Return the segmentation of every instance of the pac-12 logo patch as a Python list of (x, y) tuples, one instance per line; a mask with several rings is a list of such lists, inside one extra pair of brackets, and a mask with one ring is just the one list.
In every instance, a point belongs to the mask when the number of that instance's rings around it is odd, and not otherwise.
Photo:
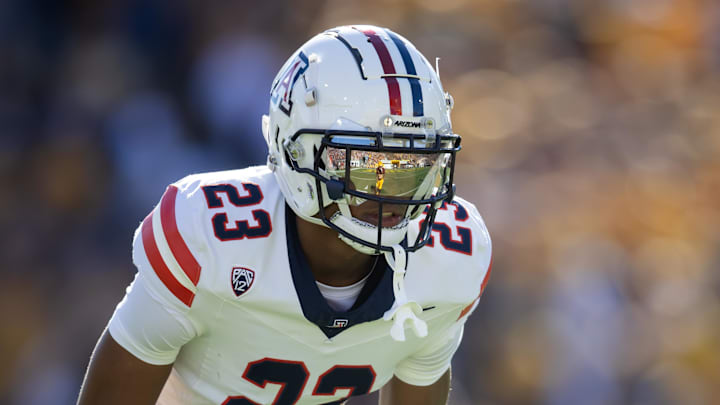
[(236, 296), (240, 296), (249, 290), (253, 283), (255, 276), (255, 272), (250, 269), (242, 267), (233, 267), (231, 274), (231, 284), (234, 292)]

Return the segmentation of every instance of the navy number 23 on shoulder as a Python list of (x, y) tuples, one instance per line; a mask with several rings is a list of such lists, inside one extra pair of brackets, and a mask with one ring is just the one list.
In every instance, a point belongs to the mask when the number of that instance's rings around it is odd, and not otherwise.
[[(269, 213), (263, 209), (255, 209), (250, 212), (256, 224), (251, 226), (248, 220), (236, 220), (233, 228), (228, 226), (228, 216), (227, 212), (220, 212), (215, 214), (211, 220), (215, 236), (222, 241), (238, 240), (246, 238), (250, 239), (268, 237), (272, 231), (272, 225)], [(220, 193), (224, 193), (231, 204), (236, 207), (244, 207), (253, 206), (261, 203), (264, 197), (259, 186), (252, 183), (241, 183), (244, 191), (242, 196), (236, 186), (229, 184), (225, 184), (211, 185), (202, 187), (206, 200), (208, 208), (212, 209), (224, 207), (224, 202), (220, 197)]]
[[(432, 231), (440, 235), (440, 243), (444, 249), (472, 256), (472, 233), (470, 228), (459, 225), (468, 220), (469, 216), (467, 210), (460, 204), (456, 201), (448, 203), (444, 201), (439, 210), (449, 210), (451, 206), (454, 207), (455, 231), (458, 235), (458, 239), (454, 239), (451, 227), (447, 224), (440, 221), (436, 220), (432, 227)], [(431, 236), (426, 246), (431, 247), (435, 247), (435, 237)], [(423, 225), (421, 220), (419, 225)]]

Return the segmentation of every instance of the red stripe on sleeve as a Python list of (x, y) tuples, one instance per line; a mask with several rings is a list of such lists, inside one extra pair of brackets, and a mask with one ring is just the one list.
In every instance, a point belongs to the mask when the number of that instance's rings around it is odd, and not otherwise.
[[(373, 30), (364, 30), (363, 33), (368, 37), (379, 57), (385, 74), (395, 74), (396, 72), (393, 61), (387, 48), (380, 37)], [(388, 88), (391, 115), (402, 115), (402, 108), (400, 87), (395, 77), (385, 77)]]
[(491, 274), (493, 258), (491, 255), (491, 259), (485, 276), (481, 285), (480, 296), (483, 292), (488, 282), (490, 274)]
[(178, 229), (176, 220), (175, 209), (175, 204), (178, 191), (178, 188), (174, 186), (169, 186), (166, 191), (161, 201), (160, 214), (163, 231), (168, 244), (176, 260), (184, 272), (190, 279), (194, 285), (197, 285), (200, 276), (201, 268), (199, 264), (185, 243)]
[(153, 232), (152, 218), (153, 212), (147, 216), (143, 222), (141, 232), (145, 253), (153, 269), (158, 277), (168, 289), (171, 292), (182, 302), (190, 308), (194, 298), (194, 293), (179, 283), (167, 267), (157, 247)]
[(472, 308), (474, 304), (481, 296), (488, 282), (492, 267), (492, 261), (493, 259), (491, 255), (491, 259), (485, 276), (484, 277), (478, 297), (463, 309), (457, 319), (458, 320), (467, 314)]

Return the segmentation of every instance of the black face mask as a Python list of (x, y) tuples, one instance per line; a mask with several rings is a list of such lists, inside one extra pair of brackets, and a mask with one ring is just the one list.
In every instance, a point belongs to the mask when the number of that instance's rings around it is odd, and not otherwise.
[(377, 253), (392, 251), (392, 247), (382, 242), (382, 228), (392, 228), (424, 214), (418, 235), (412, 244), (405, 243), (406, 250), (412, 252), (425, 245), (429, 239), (437, 208), (445, 201), (451, 201), (454, 194), (453, 176), (456, 151), (460, 149), (460, 136), (456, 134), (440, 135), (394, 133), (390, 135), (377, 132), (324, 130), (299, 130), (290, 139), (290, 145), (303, 136), (323, 136), (320, 148), (314, 151), (314, 164), (312, 169), (299, 167), (286, 146), (285, 158), (295, 171), (312, 175), (315, 179), (317, 191), (323, 183), (331, 200), (342, 201), (352, 208), (355, 214), (352, 219), (362, 221), (364, 227), (374, 227), (378, 234), (374, 243), (354, 235), (339, 227), (325, 215), (323, 195), (318, 192), (319, 218), (329, 227), (349, 239), (372, 249)]

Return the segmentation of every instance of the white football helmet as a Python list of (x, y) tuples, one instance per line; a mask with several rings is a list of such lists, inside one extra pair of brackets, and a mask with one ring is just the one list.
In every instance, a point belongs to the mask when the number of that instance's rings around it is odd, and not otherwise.
[[(392, 247), (399, 244), (407, 251), (417, 250), (428, 241), (437, 208), (454, 197), (453, 175), (455, 154), (460, 148), (460, 137), (452, 131), (450, 117), (452, 99), (443, 89), (437, 74), (427, 60), (409, 41), (388, 29), (360, 25), (338, 27), (318, 34), (299, 48), (285, 63), (272, 84), (269, 114), (263, 117), (263, 132), (269, 148), (268, 165), (273, 171), (289, 205), (300, 218), (335, 229), (344, 241), (363, 253), (374, 254), (393, 251)], [(408, 222), (422, 214), (426, 216), (413, 243), (407, 241)]]

